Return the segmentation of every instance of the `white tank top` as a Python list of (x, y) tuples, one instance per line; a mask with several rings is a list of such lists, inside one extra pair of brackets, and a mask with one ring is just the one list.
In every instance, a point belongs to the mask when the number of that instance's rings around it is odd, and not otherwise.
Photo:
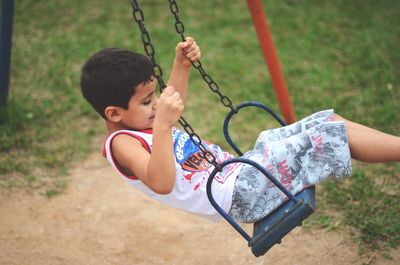
[[(206, 185), (208, 177), (215, 167), (203, 158), (199, 149), (190, 139), (188, 134), (173, 127), (172, 135), (174, 146), (174, 152), (176, 164), (176, 181), (172, 192), (166, 195), (158, 194), (154, 192), (138, 179), (133, 176), (128, 176), (121, 172), (114, 160), (111, 151), (111, 147), (114, 137), (120, 134), (127, 134), (139, 140), (147, 151), (151, 153), (153, 136), (151, 132), (141, 132), (129, 130), (123, 130), (112, 133), (106, 140), (104, 152), (107, 159), (122, 177), (141, 191), (152, 198), (173, 207), (211, 219), (216, 220), (221, 218), (209, 201), (206, 192)], [(236, 178), (241, 168), (241, 164), (230, 164), (215, 176), (212, 187), (212, 193), (215, 200), (221, 208), (228, 212), (232, 203), (232, 196)], [(205, 141), (201, 142), (212, 152), (218, 163), (233, 157), (229, 153), (222, 151), (219, 146)]]

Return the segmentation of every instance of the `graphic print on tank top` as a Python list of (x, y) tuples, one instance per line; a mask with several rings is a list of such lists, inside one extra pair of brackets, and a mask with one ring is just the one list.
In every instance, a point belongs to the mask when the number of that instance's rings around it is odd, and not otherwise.
[[(175, 160), (181, 165), (182, 169), (183, 180), (187, 181), (193, 186), (193, 190), (197, 190), (200, 186), (208, 177), (214, 168), (214, 166), (207, 161), (201, 151), (191, 140), (188, 134), (174, 128), (172, 132), (174, 143)], [(208, 150), (210, 150), (219, 161), (231, 158), (232, 156), (227, 153), (222, 151), (219, 146), (202, 140), (202, 142)], [(215, 176), (215, 180), (221, 183), (224, 183), (229, 173), (237, 166), (233, 164), (224, 168), (223, 171)]]

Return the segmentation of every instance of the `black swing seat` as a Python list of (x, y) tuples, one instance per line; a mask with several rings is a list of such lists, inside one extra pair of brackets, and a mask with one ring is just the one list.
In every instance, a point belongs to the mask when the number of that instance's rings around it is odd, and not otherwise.
[(273, 245), (281, 243), (281, 239), (293, 229), (297, 226), (301, 226), (304, 219), (305, 219), (313, 213), (315, 209), (315, 187), (312, 186), (302, 191), (295, 196), (299, 200), (296, 202), (289, 200), (281, 205), (265, 218), (255, 223), (253, 229), (253, 236), (251, 241), (249, 241), (249, 245), (253, 254), (258, 257), (265, 254)]
[(247, 241), (252, 252), (256, 257), (264, 255), (273, 245), (281, 243), (282, 238), (297, 226), (301, 226), (304, 220), (314, 212), (316, 207), (315, 200), (315, 187), (311, 186), (293, 196), (287, 189), (261, 166), (253, 161), (241, 157), (243, 154), (230, 137), (228, 127), (231, 119), (240, 109), (248, 107), (256, 107), (270, 114), (280, 125), (285, 126), (286, 124), (271, 108), (259, 102), (253, 101), (241, 103), (229, 112), (225, 119), (223, 128), (225, 137), (227, 141), (240, 157), (228, 160), (220, 164), (221, 168), (231, 163), (247, 163), (260, 171), (284, 193), (289, 199), (263, 219), (255, 223), (253, 229), (253, 237), (251, 237), (225, 212), (218, 206), (213, 197), (211, 191), (211, 183), (218, 170), (214, 170), (210, 175), (207, 185), (207, 194), (212, 205)]
[[(285, 186), (276, 179), (262, 166), (256, 162), (243, 157), (238, 158), (232, 158), (224, 161), (219, 164), (220, 168), (215, 168), (210, 174), (206, 187), (208, 199), (217, 212), (239, 233), (245, 238), (251, 248), (253, 254), (257, 257), (263, 255), (274, 245), (280, 243), (282, 238), (297, 226), (300, 226), (304, 220), (314, 212), (315, 208), (315, 187), (311, 186), (307, 188), (295, 195), (290, 193)], [(213, 180), (216, 174), (222, 170), (222, 168), (231, 163), (245, 163), (252, 166), (261, 172), (278, 188), (289, 198), (276, 209), (260, 221), (254, 224), (253, 237), (250, 236), (232, 217), (221, 208), (215, 200), (212, 194), (211, 188)]]

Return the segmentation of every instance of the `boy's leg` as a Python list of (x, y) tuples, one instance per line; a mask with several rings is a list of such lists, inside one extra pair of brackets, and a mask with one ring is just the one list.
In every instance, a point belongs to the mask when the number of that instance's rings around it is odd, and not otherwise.
[(400, 162), (400, 137), (391, 135), (345, 119), (335, 113), (334, 119), (344, 121), (348, 136), (351, 155), (354, 159), (367, 162)]

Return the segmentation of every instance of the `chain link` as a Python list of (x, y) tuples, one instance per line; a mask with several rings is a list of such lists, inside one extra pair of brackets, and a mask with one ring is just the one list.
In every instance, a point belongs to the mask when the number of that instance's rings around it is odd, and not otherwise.
[[(154, 47), (151, 42), (150, 34), (148, 32), (145, 27), (143, 11), (140, 8), (136, 0), (131, 0), (131, 5), (133, 9), (132, 14), (134, 19), (137, 23), (141, 32), (141, 37), (144, 47), (145, 52), (150, 59), (153, 65), (154, 73), (160, 87), (160, 91), (161, 93), (166, 86), (161, 76), (163, 75), (161, 66), (156, 62), (155, 55), (155, 51)], [(188, 122), (181, 116), (178, 122), (189, 136), (192, 142), (198, 147), (202, 154), (202, 156), (207, 162), (211, 164), (221, 172), (221, 167), (216, 160), (215, 156), (205, 147), (200, 137), (195, 132)], [(185, 40), (183, 33), (184, 33), (184, 24), (177, 22), (175, 25), (177, 32), (181, 34), (182, 40)], [(175, 5), (170, 5), (171, 12), (178, 12), (178, 7), (175, 2)], [(196, 64), (201, 66), (201, 62), (200, 64)], [(212, 80), (210, 77), (210, 83)], [(179, 16), (178, 19), (179, 22)]]
[(170, 10), (173, 15), (174, 15), (175, 19), (175, 28), (177, 32), (180, 36), (182, 41), (185, 41), (184, 32), (184, 26), (182, 22), (180, 21), (179, 16), (179, 11), (177, 3), (174, 1), (169, 1), (170, 5)]
[[(217, 83), (213, 80), (211, 76), (207, 74), (203, 67), (201, 62), (199, 60), (195, 62), (192, 62), (193, 67), (197, 69), (201, 75), (203, 80), (206, 82), (212, 92), (216, 94), (219, 98), (221, 103), (226, 107), (229, 108), (236, 113), (237, 113), (237, 111), (235, 107), (234, 107), (230, 98), (222, 94)], [(180, 36), (183, 42), (184, 40), (185, 42), (184, 29), (184, 25), (179, 16), (179, 9), (176, 0), (169, 0), (170, 10), (173, 15), (175, 19), (175, 28), (177, 32)]]
[(150, 34), (148, 32), (145, 27), (144, 20), (144, 16), (142, 10), (140, 9), (136, 0), (132, 0), (131, 3), (133, 9), (132, 14), (134, 19), (137, 23), (141, 32), (141, 37), (144, 47), (144, 49), (147, 55), (150, 59), (152, 63), (154, 74), (158, 82), (160, 93), (161, 93), (166, 86), (162, 78), (163, 73), (161, 67), (156, 62), (155, 55), (155, 51), (154, 47), (151, 42)]

